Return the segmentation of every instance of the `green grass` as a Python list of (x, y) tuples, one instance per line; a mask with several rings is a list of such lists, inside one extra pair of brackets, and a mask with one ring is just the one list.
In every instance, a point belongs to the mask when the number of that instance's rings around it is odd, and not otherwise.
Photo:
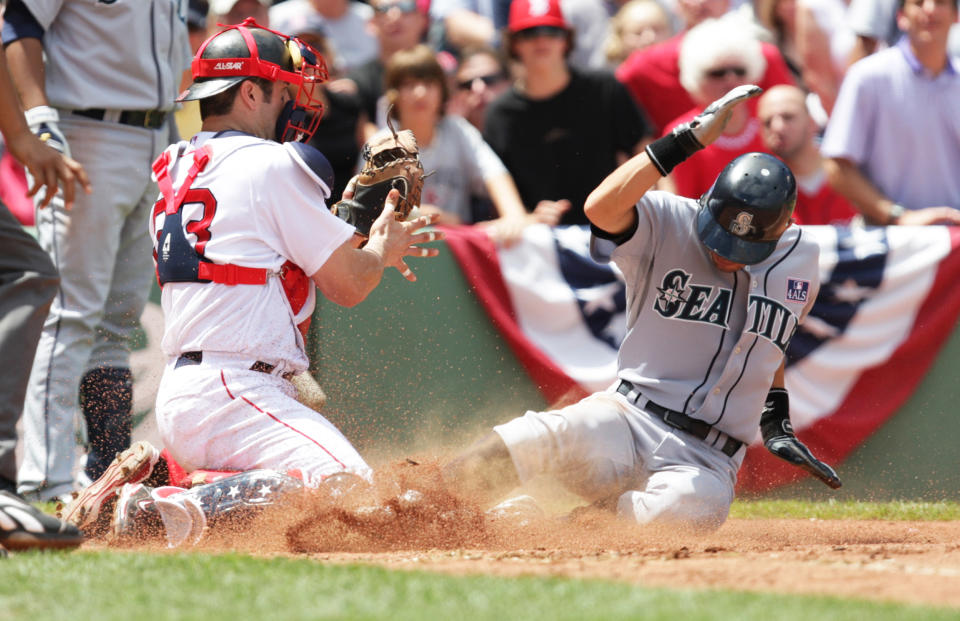
[(796, 518), (841, 519), (914, 520), (928, 520), (933, 521), (960, 520), (960, 503), (944, 501), (936, 502), (902, 501), (884, 502), (837, 501), (833, 500), (813, 503), (799, 500), (736, 500), (732, 506), (730, 516), (735, 518), (758, 519)]
[(712, 591), (671, 591), (596, 580), (475, 577), (457, 577), (417, 572), (390, 571), (375, 567), (326, 565), (309, 559), (261, 558), (234, 555), (162, 554), (81, 551), (70, 553), (20, 553), (0, 563), (0, 619), (149, 620), (196, 619), (204, 621), (262, 619), (441, 620), (611, 620), (615, 619), (754, 620), (920, 620), (957, 619), (956, 611), (935, 608), (872, 603), (832, 598), (750, 594)]
[[(959, 619), (959, 611), (940, 608), (877, 603), (845, 599), (710, 591), (650, 589), (621, 582), (532, 577), (502, 578), (487, 576), (460, 577), (420, 572), (390, 571), (379, 567), (330, 565), (308, 558), (263, 558), (233, 554), (157, 553), (83, 550), (71, 552), (20, 553), (0, 562), (0, 621), (45, 619), (156, 620), (244, 621), (248, 619), (452, 620), (584, 620), (645, 619), (801, 621), (919, 620)], [(747, 500), (736, 500), (730, 516), (744, 519), (787, 518), (912, 520), (960, 520), (960, 502), (908, 502), (868, 503), (847, 501), (814, 503), (791, 500)]]

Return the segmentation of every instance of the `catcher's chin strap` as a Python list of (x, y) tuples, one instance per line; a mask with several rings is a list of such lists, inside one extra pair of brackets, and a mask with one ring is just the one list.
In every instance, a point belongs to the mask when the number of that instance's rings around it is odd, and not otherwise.
[(190, 245), (185, 236), (182, 224), (181, 209), (191, 191), (194, 180), (206, 167), (212, 156), (212, 151), (207, 144), (194, 151), (193, 160), (184, 182), (175, 194), (169, 172), (170, 150), (164, 151), (153, 164), (152, 168), (164, 201), (165, 220), (157, 253), (157, 277), (161, 287), (168, 282), (212, 282), (231, 286), (241, 284), (266, 285), (268, 272), (266, 268), (255, 268), (231, 264), (215, 264), (205, 258), (202, 251)]

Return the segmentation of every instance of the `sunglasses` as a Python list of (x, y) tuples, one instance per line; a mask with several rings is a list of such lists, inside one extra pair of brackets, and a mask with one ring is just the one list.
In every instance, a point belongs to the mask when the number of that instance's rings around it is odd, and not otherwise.
[(506, 76), (501, 72), (475, 77), (474, 78), (457, 82), (457, 88), (460, 90), (471, 90), (475, 80), (480, 80), (487, 86), (491, 86), (499, 83), (506, 79)]
[(414, 0), (402, 0), (398, 2), (379, 4), (373, 7), (375, 12), (382, 14), (388, 13), (391, 9), (396, 8), (402, 13), (407, 14), (417, 12), (418, 10), (417, 2)]
[(732, 74), (738, 78), (742, 78), (746, 76), (747, 72), (746, 68), (739, 66), (732, 66), (728, 67), (722, 67), (706, 71), (705, 74), (708, 78), (715, 79), (719, 79), (724, 78), (727, 74)]
[(521, 40), (531, 39), (542, 36), (556, 38), (563, 38), (567, 36), (567, 30), (556, 26), (537, 26), (514, 32), (514, 37)]

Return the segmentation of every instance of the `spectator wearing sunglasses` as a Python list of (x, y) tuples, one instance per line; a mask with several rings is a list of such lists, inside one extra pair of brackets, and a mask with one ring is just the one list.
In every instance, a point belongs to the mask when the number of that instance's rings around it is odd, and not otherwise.
[[(745, 84), (756, 84), (764, 74), (766, 63), (759, 40), (755, 38), (754, 31), (737, 17), (730, 16), (719, 19), (707, 19), (687, 33), (680, 49), (680, 82), (697, 105), (668, 124), (662, 134), (667, 135), (677, 125), (691, 120), (713, 101), (721, 97), (734, 87)], [(698, 198), (708, 190), (717, 176), (732, 159), (744, 153), (767, 150), (762, 139), (761, 127), (753, 106), (743, 105), (735, 108), (722, 134), (714, 143), (690, 157), (687, 164), (674, 170), (665, 180), (664, 188), (685, 197)]]
[[(677, 9), (684, 23), (684, 31), (665, 41), (633, 52), (616, 70), (616, 77), (626, 85), (650, 120), (659, 134), (667, 124), (679, 115), (683, 114), (697, 103), (681, 83), (679, 59), (681, 46), (689, 31), (706, 19), (724, 17), (730, 9), (730, 0), (677, 0)], [(777, 84), (793, 84), (794, 80), (781, 54), (773, 43), (761, 42), (760, 51), (765, 61), (766, 70), (755, 83), (765, 89)], [(731, 12), (730, 19), (742, 19), (747, 23), (753, 21)], [(755, 99), (745, 104), (755, 111)]]
[(448, 113), (462, 116), (479, 130), (483, 131), (485, 114), (489, 104), (510, 86), (510, 75), (504, 58), (499, 52), (492, 48), (484, 46), (469, 48), (461, 55), (454, 77), (454, 91), (448, 104)]
[(588, 224), (582, 207), (589, 193), (623, 160), (637, 151), (648, 132), (647, 122), (626, 89), (608, 72), (579, 70), (568, 64), (573, 35), (564, 18), (558, 0), (513, 0), (505, 48), (521, 67), (520, 76), (506, 92), (489, 105), (483, 136), (497, 153), (515, 179), (525, 206), (537, 212), (549, 211), (562, 216), (560, 224)]
[(354, 82), (367, 119), (365, 135), (370, 136), (385, 118), (385, 106), (377, 107), (384, 93), (384, 73), (386, 65), (396, 52), (410, 49), (423, 42), (429, 25), (429, 0), (371, 0), (370, 5), (373, 9), (373, 15), (367, 25), (379, 44), (379, 54), (349, 72), (347, 77)]

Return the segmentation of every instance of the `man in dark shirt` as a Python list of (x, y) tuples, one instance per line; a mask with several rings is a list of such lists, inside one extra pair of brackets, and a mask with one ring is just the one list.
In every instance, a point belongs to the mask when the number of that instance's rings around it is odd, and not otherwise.
[(563, 17), (558, 0), (550, 0), (546, 12), (532, 10), (531, 0), (516, 0), (512, 3), (505, 48), (523, 67), (522, 78), (489, 106), (483, 136), (500, 157), (514, 178), (527, 210), (566, 209), (560, 224), (587, 224), (582, 205), (589, 193), (622, 161), (639, 151), (642, 141), (650, 132), (643, 115), (627, 90), (611, 74), (603, 72), (584, 72), (570, 67), (567, 61), (572, 45), (572, 32)]

